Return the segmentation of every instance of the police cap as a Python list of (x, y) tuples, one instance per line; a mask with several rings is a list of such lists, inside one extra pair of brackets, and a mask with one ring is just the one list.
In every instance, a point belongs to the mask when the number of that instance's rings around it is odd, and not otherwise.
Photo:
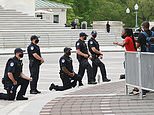
[(21, 48), (17, 48), (14, 50), (14, 54), (18, 53), (22, 53), (26, 51), (24, 50), (21, 49)]
[(67, 47), (64, 48), (64, 53), (66, 53), (68, 51), (73, 50), (71, 48)]
[(34, 40), (38, 39), (39, 37), (40, 36), (32, 35), (31, 37), (31, 41)]
[(88, 35), (86, 33), (82, 32), (78, 35), (81, 37), (85, 37), (83, 36), (87, 37)]
[(97, 33), (94, 29), (91, 33), (91, 35), (97, 35)]

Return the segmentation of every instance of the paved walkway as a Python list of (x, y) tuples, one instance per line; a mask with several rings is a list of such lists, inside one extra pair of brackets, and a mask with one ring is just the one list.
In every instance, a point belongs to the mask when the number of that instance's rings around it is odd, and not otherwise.
[[(104, 57), (102, 61), (105, 63), (107, 70), (108, 78), (112, 79), (112, 82), (108, 83), (103, 83), (95, 85), (87, 85), (87, 77), (83, 78), (84, 86), (82, 87), (78, 87), (65, 91), (59, 92), (53, 91), (49, 91), (48, 88), (51, 82), (60, 85), (61, 81), (58, 74), (59, 69), (58, 60), (62, 53), (64, 48), (40, 48), (44, 53), (42, 56), (44, 57), (45, 61), (41, 68), (40, 78), (38, 86), (42, 93), (38, 95), (29, 95), (29, 87), (26, 95), (30, 99), (27, 101), (8, 101), (0, 100), (0, 114), (5, 115), (40, 115), (38, 114), (45, 115), (154, 115), (154, 97), (153, 93), (149, 93), (143, 100), (139, 100), (138, 96), (127, 96), (124, 94), (125, 80), (119, 81), (119, 75), (124, 72), (123, 66), (124, 56), (123, 50), (119, 47), (100, 47), (104, 51)], [(4, 68), (7, 59), (11, 56), (14, 49), (0, 49), (0, 69), (1, 77), (3, 76)], [(24, 74), (29, 75), (27, 54), (23, 57), (24, 69)], [(78, 68), (78, 62), (77, 62), (75, 53), (73, 53), (72, 56), (74, 63), (74, 68), (76, 72)], [(2, 84), (0, 84), (0, 91), (4, 92)], [(10, 53), (10, 56), (6, 55)], [(75, 51), (75, 48), (72, 49)], [(100, 71), (97, 72), (100, 74)]]
[[(51, 91), (47, 90), (52, 81), (56, 84), (60, 85), (62, 84), (58, 74), (59, 70), (59, 65), (58, 63), (59, 57), (63, 55), (63, 48), (40, 48), (42, 49), (40, 50), (44, 52), (42, 55), (45, 60), (45, 62), (41, 67), (40, 77), (38, 87), (38, 89), (42, 91), (42, 93), (38, 95), (33, 95), (29, 94), (29, 86), (26, 95), (29, 99), (28, 101), (8, 101), (0, 100), (0, 113), (3, 113), (3, 115), (28, 115), (26, 114), (33, 115), (39, 115), (40, 112), (42, 108), (47, 103), (56, 98), (60, 96), (63, 96), (72, 92), (81, 90), (88, 87), (92, 87), (91, 85), (87, 85), (87, 80), (86, 73), (83, 79), (84, 86), (82, 87), (78, 87), (65, 91), (61, 92)], [(119, 75), (124, 72), (123, 66), (124, 54), (122, 51), (124, 50), (119, 47), (108, 47), (105, 51), (105, 47), (100, 49), (106, 52), (104, 52), (104, 57), (102, 61), (105, 63), (107, 71), (108, 77), (108, 78), (112, 79), (112, 82), (117, 81), (119, 81)], [(3, 75), (4, 69), (7, 59), (13, 56), (13, 53), (12, 53), (14, 49), (0, 49), (0, 60), (1, 58), (0, 65), (0, 79)], [(27, 55), (24, 55), (23, 62), (24, 63), (23, 72), (27, 75), (29, 75), (28, 64), (28, 59)], [(71, 57), (73, 58), (73, 61), (74, 69), (77, 73), (78, 69), (78, 62), (76, 59), (76, 55), (74, 52)], [(0, 82), (0, 90), (1, 92), (5, 92), (4, 88), (3, 90), (3, 86)], [(114, 49), (118, 48), (120, 52), (114, 51)], [(75, 51), (75, 48), (73, 48), (73, 51)], [(100, 74), (100, 71), (98, 71), (98, 74)]]
[(153, 93), (149, 93), (143, 100), (139, 100), (139, 96), (126, 96), (125, 93), (125, 82), (126, 81), (122, 80), (121, 81), (97, 85), (92, 87), (85, 88), (78, 91), (61, 96), (57, 97), (56, 99), (52, 100), (45, 105), (42, 109), (40, 113), (40, 115), (153, 115), (154, 113), (154, 95)]

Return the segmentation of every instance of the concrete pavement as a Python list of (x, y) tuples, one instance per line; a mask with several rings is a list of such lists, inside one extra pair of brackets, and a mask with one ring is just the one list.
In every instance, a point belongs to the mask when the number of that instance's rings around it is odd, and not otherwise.
[(40, 113), (40, 115), (153, 115), (154, 113), (154, 98), (153, 100), (154, 94), (152, 93), (148, 93), (146, 98), (142, 100), (140, 100), (138, 95), (134, 96), (126, 96), (125, 93), (125, 81), (123, 80), (117, 81), (119, 82), (104, 83), (90, 87), (85, 88), (62, 96), (60, 96), (48, 102), (42, 109)]
[[(126, 96), (124, 88), (125, 80), (119, 80), (119, 75), (124, 73), (123, 65), (124, 57), (123, 49), (119, 47), (100, 47), (104, 51), (104, 57), (102, 61), (105, 63), (107, 71), (108, 77), (113, 81), (109, 83), (102, 83), (95, 85), (87, 85), (87, 80), (86, 73), (83, 79), (84, 85), (83, 87), (78, 87), (61, 92), (51, 91), (47, 90), (52, 81), (56, 84), (61, 85), (61, 81), (58, 74), (59, 70), (58, 59), (63, 53), (63, 48), (41, 48), (45, 62), (41, 67), (40, 78), (39, 82), (38, 87), (42, 92), (41, 94), (37, 95), (33, 95), (29, 94), (29, 87), (26, 95), (30, 99), (27, 101), (8, 101), (0, 100), (0, 113), (3, 113), (3, 115), (40, 115), (38, 114), (45, 115), (153, 115), (154, 111), (153, 98), (153, 93), (149, 93), (143, 100), (139, 100), (138, 96)], [(4, 67), (7, 59), (13, 55), (12, 53), (14, 49), (0, 49), (1, 54), (0, 57), (1, 58), (0, 65), (0, 76), (3, 76)], [(29, 76), (28, 63), (28, 58), (26, 54), (23, 59), (24, 67), (24, 73)], [(74, 69), (77, 73), (78, 67), (78, 63), (74, 52), (72, 55), (73, 61)], [(4, 92), (2, 84), (0, 84), (0, 88), (1, 92)], [(72, 49), (75, 51), (75, 48)], [(100, 71), (97, 72), (100, 74)]]

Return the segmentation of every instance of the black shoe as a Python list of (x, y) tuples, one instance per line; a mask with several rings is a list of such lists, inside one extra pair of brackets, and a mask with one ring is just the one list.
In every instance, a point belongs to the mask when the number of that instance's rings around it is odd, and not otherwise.
[(111, 79), (107, 79), (107, 78), (103, 80), (103, 82), (107, 82), (111, 81)]
[(73, 81), (71, 84), (72, 87), (75, 87), (77, 85), (77, 81)]
[(143, 97), (146, 97), (146, 93), (144, 91), (142, 94)]
[(97, 82), (91, 81), (92, 82), (88, 82), (88, 84), (97, 84)]
[(30, 90), (30, 94), (36, 94), (39, 93), (35, 90)]
[(42, 91), (38, 91), (36, 88), (36, 91), (39, 95), (41, 92)]
[(125, 79), (125, 74), (121, 74), (120, 77), (120, 79)]
[(49, 88), (50, 91), (55, 88), (55, 85), (52, 83)]
[(28, 100), (28, 98), (26, 97), (21, 96), (17, 96), (16, 99), (17, 100)]
[(81, 82), (79, 82), (79, 86), (83, 86), (83, 83)]
[(136, 91), (133, 91), (128, 94), (130, 95), (138, 95), (140, 93)]

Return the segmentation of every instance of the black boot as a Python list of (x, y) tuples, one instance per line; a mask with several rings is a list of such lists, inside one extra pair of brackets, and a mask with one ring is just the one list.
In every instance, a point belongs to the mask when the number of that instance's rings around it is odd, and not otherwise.
[(82, 81), (79, 81), (79, 86), (83, 86), (83, 85)]
[(27, 97), (19, 96), (19, 94), (16, 98), (16, 100), (28, 100), (28, 98)]
[(50, 91), (53, 91), (51, 90), (55, 88), (55, 85), (52, 83), (49, 88)]

